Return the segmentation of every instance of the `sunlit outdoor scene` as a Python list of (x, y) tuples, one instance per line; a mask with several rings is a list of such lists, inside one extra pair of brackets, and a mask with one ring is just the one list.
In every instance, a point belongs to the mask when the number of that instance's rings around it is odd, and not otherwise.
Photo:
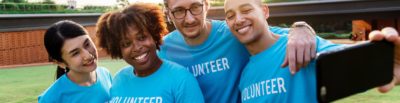
[[(44, 92), (57, 81), (58, 68), (63, 70), (65, 78), (78, 78), (85, 73), (95, 77), (94, 81), (86, 82), (82, 85), (73, 80), (77, 86), (88, 87), (99, 81), (100, 75), (96, 74), (99, 67), (105, 67), (113, 77), (118, 77), (118, 71), (131, 67), (130, 74), (142, 79), (157, 73), (161, 74), (167, 59), (176, 63), (180, 69), (186, 69), (193, 74), (196, 87), (185, 88), (182, 83), (177, 90), (171, 89), (174, 97), (176, 92), (190, 92), (188, 97), (174, 98), (175, 102), (189, 102), (180, 99), (185, 98), (193, 99), (190, 93), (199, 92), (205, 103), (232, 102), (231, 97), (240, 102), (256, 102), (250, 100), (264, 98), (262, 93), (253, 97), (246, 97), (244, 91), (252, 85), (265, 85), (269, 79), (265, 79), (261, 82), (254, 83), (242, 90), (241, 78), (251, 66), (247, 67), (247, 62), (251, 63), (260, 52), (253, 53), (249, 42), (243, 43), (251, 33), (241, 31), (248, 30), (244, 25), (257, 26), (256, 17), (251, 17), (253, 12), (265, 12), (265, 8), (258, 9), (258, 4), (249, 10), (242, 6), (237, 9), (228, 9), (235, 7), (235, 2), (228, 6), (224, 6), (225, 0), (167, 0), (169, 4), (165, 5), (163, 0), (0, 0), (0, 103), (37, 103), (40, 95), (45, 99)], [(294, 75), (290, 76), (291, 61), (287, 67), (287, 78), (297, 78), (310, 68), (316, 68), (315, 58), (308, 59), (308, 52), (319, 54), (319, 42), (314, 43), (316, 37), (341, 45), (354, 45), (365, 42), (370, 41), (371, 31), (392, 27), (394, 31), (400, 31), (400, 1), (394, 0), (298, 0), (250, 0), (249, 1), (259, 1), (268, 6), (269, 14), (266, 19), (267, 27), (277, 28), (281, 31), (286, 31), (285, 35), (291, 35), (295, 29), (294, 22), (303, 21), (310, 26), (306, 29), (313, 31), (304, 33), (312, 34), (313, 46), (317, 45), (317, 49), (313, 48), (306, 51), (300, 53), (295, 51), (305, 65), (301, 67)], [(387, 83), (394, 83), (393, 88), (386, 93), (381, 93), (376, 87), (332, 102), (339, 103), (400, 103), (400, 58), (399, 46), (400, 40), (392, 40), (394, 53), (390, 67), (394, 69), (393, 78), (399, 78)], [(53, 38), (47, 37), (51, 27), (61, 20), (68, 20), (73, 21), (72, 25), (79, 25), (75, 28), (63, 29), (57, 27), (56, 35), (64, 35), (60, 32), (71, 32), (70, 34), (78, 35), (76, 29), (81, 27), (85, 36), (77, 36), (85, 37), (84, 44), (70, 51), (67, 45), (71, 39), (77, 37), (67, 37)], [(163, 17), (147, 21), (151, 16), (141, 16), (140, 8), (132, 9), (127, 9), (132, 4), (151, 3), (159, 7)], [(272, 95), (289, 100), (268, 100), (278, 102), (297, 102), (291, 98), (302, 98), (288, 96), (292, 90), (288, 86), (280, 87), (280, 77), (272, 77), (276, 84), (272, 84), (270, 89), (280, 91)], [(169, 34), (164, 33), (159, 39), (164, 39), (161, 43), (154, 38), (153, 29), (147, 30), (147, 26), (151, 24), (151, 28), (157, 28), (153, 22), (161, 18)], [(214, 32), (232, 34), (231, 39), (222, 42), (220, 46), (215, 46), (220, 42), (208, 43), (212, 40), (224, 37), (217, 35), (210, 35)], [(236, 74), (223, 74), (228, 78), (236, 78), (231, 86), (227, 85), (230, 80), (222, 77), (217, 73), (235, 70), (235, 65), (238, 69)], [(150, 96), (143, 102), (154, 103), (170, 102), (168, 98), (163, 97), (160, 102), (159, 98)], [(57, 57), (52, 57), (46, 45), (55, 46), (59, 44)], [(229, 57), (235, 48), (242, 48), (246, 56)], [(182, 76), (176, 76), (165, 70), (169, 74), (158, 81), (172, 81)], [(113, 93), (109, 88), (114, 88), (114, 82), (123, 84), (125, 82), (116, 82), (121, 79), (112, 78), (106, 91)], [(108, 93), (106, 101), (111, 103), (125, 100), (116, 98)], [(317, 84), (315, 79), (317, 74), (313, 71), (311, 76), (307, 76), (303, 78), (314, 77), (313, 81), (304, 80), (304, 84), (314, 82), (309, 85)], [(222, 97), (214, 98), (210, 94), (220, 95), (219, 92), (207, 92), (206, 89), (215, 90), (225, 93)], [(122, 19), (130, 16), (128, 10), (136, 10), (132, 20)], [(285, 85), (292, 85), (296, 79), (287, 80), (283, 75)], [(216, 85), (211, 85), (211, 81), (220, 81), (224, 91)], [(203, 31), (195, 32), (203, 21), (206, 27)], [(255, 73), (278, 74), (281, 72), (270, 72), (266, 69)], [(219, 50), (202, 51), (203, 55), (197, 54), (193, 52), (210, 48)], [(239, 47), (226, 47), (233, 41), (237, 44), (244, 44)], [(175, 6), (186, 4), (174, 1), (196, 2), (187, 6)], [(283, 61), (287, 59), (273, 56), (270, 60)], [(200, 21), (199, 15), (206, 15), (207, 20)], [(214, 26), (214, 20), (221, 21), (221, 26)], [(211, 33), (202, 39), (201, 33)], [(160, 88), (167, 88), (171, 85), (164, 85), (160, 84)], [(305, 39), (301, 36), (292, 36), (296, 39)], [(94, 65), (94, 69), (88, 73), (88, 68)], [(288, 56), (289, 54), (272, 52), (276, 55), (280, 54)], [(236, 94), (227, 93), (231, 88)], [(354, 53), (354, 55), (364, 55), (363, 52)], [(242, 59), (246, 60), (236, 62), (232, 59)], [(312, 100), (317, 101), (317, 96), (313, 95)], [(126, 89), (126, 92), (136, 92), (130, 89)], [(393, 38), (399, 37), (398, 33), (394, 34)], [(266, 60), (265, 65), (273, 64)], [(76, 99), (80, 102), (93, 102)], [(196, 34), (197, 33), (201, 36), (188, 37)], [(262, 68), (260, 63), (253, 64)], [(133, 30), (123, 26), (132, 26)], [(173, 43), (182, 43), (183, 47)], [(342, 74), (330, 74), (338, 77)], [(304, 49), (311, 46), (304, 44)], [(291, 40), (291, 36), (282, 36), (287, 38)], [(261, 30), (252, 29), (255, 33)], [(225, 48), (225, 51), (220, 51), (219, 48)], [(228, 0), (227, 2), (234, 2), (237, 0)], [(189, 20), (193, 20), (193, 24), (189, 24)], [(210, 60), (204, 58), (216, 57)], [(340, 58), (344, 60), (353, 57)], [(176, 85), (182, 82), (178, 79)], [(183, 34), (181, 35), (168, 36), (174, 34)], [(278, 67), (283, 63), (277, 62)], [(195, 47), (191, 43), (198, 43)], [(148, 11), (159, 10), (154, 8)], [(159, 88), (153, 89), (156, 93)], [(176, 67), (173, 62), (171, 67)], [(51, 41), (47, 45), (45, 41)], [(223, 9), (232, 10), (227, 12)], [(241, 19), (243, 24), (238, 23)], [(182, 79), (188, 81), (193, 79)], [(283, 93), (279, 94), (282, 88)], [(138, 24), (128, 24), (133, 22)], [(145, 76), (139, 74), (143, 72)], [(244, 40), (239, 38), (243, 36)], [(365, 64), (365, 66), (374, 64)], [(76, 73), (74, 77), (72, 73)]]

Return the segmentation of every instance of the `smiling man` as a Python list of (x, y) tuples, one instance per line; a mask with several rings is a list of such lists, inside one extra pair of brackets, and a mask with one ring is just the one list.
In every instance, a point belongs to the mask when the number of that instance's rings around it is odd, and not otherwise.
[[(206, 19), (206, 15), (209, 9), (210, 9), (209, 0), (164, 0), (166, 13), (167, 17), (171, 20), (177, 30), (173, 31), (164, 37), (164, 43), (161, 47), (158, 53), (161, 58), (173, 61), (183, 66), (195, 76), (198, 81), (206, 102), (209, 103), (227, 103), (238, 102), (240, 99), (240, 95), (237, 86), (239, 82), (239, 77), (246, 63), (248, 62), (250, 54), (246, 49), (232, 34), (225, 21), (213, 20)], [(315, 42), (308, 42), (309, 41), (315, 41), (314, 35), (310, 32), (306, 32), (303, 34), (293, 34), (298, 37), (289, 40), (294, 41), (294, 44), (304, 44), (310, 48), (303, 48), (301, 45), (293, 46), (292, 51), (302, 51), (297, 55), (292, 55), (302, 57), (293, 60), (291, 67), (295, 68), (296, 60), (300, 60), (299, 64), (303, 64), (303, 61), (307, 61), (306, 58), (310, 59), (312, 56), (310, 49)], [(288, 33), (287, 29), (272, 27), (268, 29), (274, 33), (283, 35)], [(310, 31), (306, 27), (304, 31)], [(308, 52), (302, 52), (306, 49), (308, 49)], [(293, 48), (300, 48), (300, 49), (294, 49)]]
[[(286, 49), (288, 44), (289, 36), (285, 35), (277, 35), (269, 30), (263, 28), (268, 28), (268, 22), (264, 19), (268, 19), (269, 15), (269, 10), (267, 6), (262, 4), (260, 0), (226, 0), (224, 8), (225, 8), (226, 20), (228, 25), (232, 32), (251, 54), (250, 60), (244, 69), (240, 77), (239, 89), (241, 93), (241, 101), (248, 103), (315, 103), (317, 102), (315, 62), (312, 62), (300, 70), (296, 75), (292, 76), (289, 70), (281, 67), (279, 64), (284, 62)], [(316, 51), (318, 52), (330, 50), (343, 47), (340, 45), (334, 44), (317, 36), (316, 43)], [(383, 32), (380, 36), (384, 35), (388, 41), (390, 41), (396, 44), (395, 56), (398, 57), (400, 54), (400, 43), (397, 43), (400, 39), (397, 32)], [(296, 33), (307, 32), (297, 27), (290, 31), (290, 33)], [(386, 31), (395, 31), (394, 29), (390, 28), (383, 30)], [(395, 59), (398, 63), (394, 65), (400, 65), (399, 59)], [(372, 40), (377, 40), (377, 37), (375, 36)]]

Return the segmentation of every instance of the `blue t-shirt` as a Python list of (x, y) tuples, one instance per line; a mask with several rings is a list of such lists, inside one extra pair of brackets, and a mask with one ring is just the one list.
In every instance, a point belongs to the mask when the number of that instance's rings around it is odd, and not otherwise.
[[(290, 72), (289, 67), (281, 68), (281, 64), (283, 63), (286, 53), (287, 43), (288, 39), (286, 35), (282, 35), (273, 45), (267, 49), (257, 54), (250, 57), (250, 61), (246, 66), (241, 75), (239, 87), (241, 94), (241, 101), (244, 103), (317, 103), (316, 84), (315, 61), (312, 61), (307, 67), (303, 68), (293, 76)], [(316, 37), (317, 52), (319, 52), (327, 50), (341, 47), (341, 45), (334, 44), (330, 42), (319, 37)]]
[[(185, 67), (190, 72), (195, 76), (198, 81), (206, 102), (209, 103), (231, 103), (235, 102), (240, 101), (240, 97), (239, 92), (237, 85), (239, 82), (239, 77), (245, 65), (249, 61), (250, 54), (242, 44), (236, 39), (227, 26), (226, 22), (222, 21), (213, 20), (211, 21), (212, 27), (209, 35), (206, 41), (200, 45), (192, 46), (187, 44), (184, 39), (183, 35), (177, 30), (174, 31), (164, 37), (164, 43), (161, 48), (158, 54), (161, 58), (169, 60), (177, 63)], [(269, 29), (274, 33), (281, 34), (287, 34), (288, 30), (285, 30), (275, 27)]]
[(204, 103), (204, 99), (199, 86), (195, 78), (186, 70), (181, 66), (175, 63), (164, 60), (161, 66), (157, 71), (150, 75), (145, 77), (139, 77), (133, 74), (134, 68), (131, 66), (125, 67), (118, 72), (115, 76), (113, 80), (112, 87), (110, 90), (111, 94), (111, 98), (110, 103)]
[(110, 100), (110, 95), (109, 90), (111, 86), (112, 79), (111, 75), (107, 69), (102, 67), (98, 67), (95, 71), (96, 71), (96, 83), (90, 86), (81, 86), (73, 82), (68, 78), (66, 74), (63, 75), (58, 79), (45, 91), (38, 97), (38, 102), (41, 103), (103, 103), (108, 102), (109, 98)]

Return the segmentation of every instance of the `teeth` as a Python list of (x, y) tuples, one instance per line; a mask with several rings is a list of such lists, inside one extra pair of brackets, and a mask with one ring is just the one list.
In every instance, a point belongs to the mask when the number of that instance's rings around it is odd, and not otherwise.
[(142, 59), (147, 56), (147, 53), (145, 53), (139, 56), (135, 57), (136, 60), (138, 60)]
[(241, 28), (237, 30), (239, 33), (243, 33), (249, 30), (250, 27), (248, 26)]
[(91, 61), (84, 64), (84, 65), (88, 65), (93, 63), (94, 61), (95, 60), (91, 60)]

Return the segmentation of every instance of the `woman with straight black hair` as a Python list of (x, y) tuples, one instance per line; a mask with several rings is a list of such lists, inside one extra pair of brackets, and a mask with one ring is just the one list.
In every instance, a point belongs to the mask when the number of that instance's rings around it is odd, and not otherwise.
[(79, 102), (92, 103), (102, 103), (106, 102), (110, 99), (110, 95), (109, 91), (111, 84), (112, 79), (111, 75), (107, 69), (102, 67), (97, 67), (97, 58), (98, 54), (95, 46), (93, 42), (90, 38), (87, 31), (79, 24), (72, 21), (64, 20), (65, 21), (60, 21), (52, 25), (46, 32), (44, 37), (44, 41), (45, 47), (48, 53), (49, 57), (51, 57), (57, 65), (57, 80), (45, 91), (38, 97), (38, 103), (75, 103)]

